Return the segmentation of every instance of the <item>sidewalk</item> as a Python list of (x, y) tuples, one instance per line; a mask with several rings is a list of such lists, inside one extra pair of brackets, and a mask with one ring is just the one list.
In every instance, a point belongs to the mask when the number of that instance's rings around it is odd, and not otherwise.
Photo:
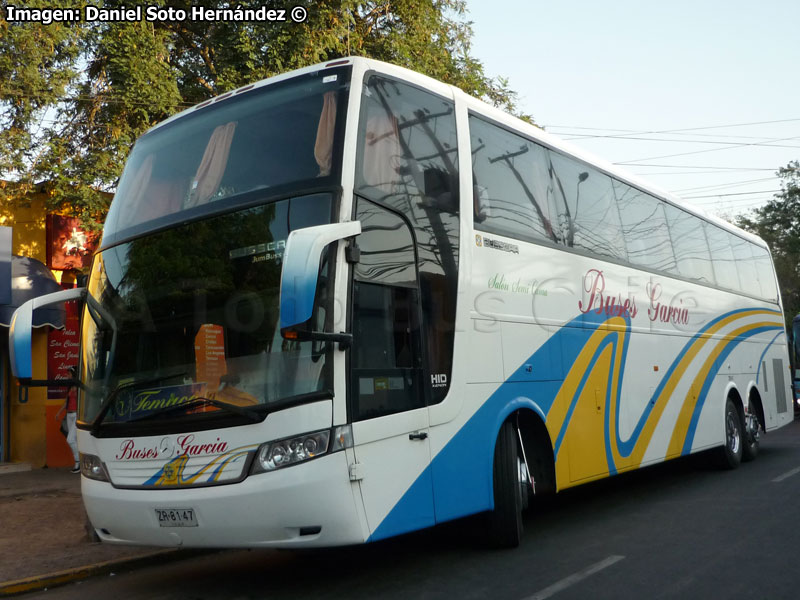
[(113, 572), (117, 569), (179, 557), (185, 552), (157, 548), (109, 545), (90, 541), (86, 526), (86, 518), (80, 494), (80, 475), (70, 473), (69, 468), (30, 469), (23, 465), (0, 465), (0, 567), (0, 597), (53, 586), (84, 578), (96, 574)]

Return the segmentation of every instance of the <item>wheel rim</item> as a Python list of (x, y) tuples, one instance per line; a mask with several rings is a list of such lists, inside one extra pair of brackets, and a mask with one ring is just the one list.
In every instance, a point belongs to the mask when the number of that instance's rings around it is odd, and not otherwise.
[(726, 424), (729, 451), (734, 454), (738, 454), (741, 442), (741, 438), (737, 421), (737, 416), (733, 410), (729, 410), (727, 413)]
[(750, 445), (754, 445), (758, 443), (760, 438), (759, 427), (759, 423), (755, 414), (752, 404), (748, 405), (748, 412), (747, 440)]
[(520, 494), (519, 498), (521, 503), (521, 510), (527, 508), (528, 502), (528, 478), (529, 480), (528, 471), (525, 462), (518, 456), (517, 463), (518, 485), (520, 490)]

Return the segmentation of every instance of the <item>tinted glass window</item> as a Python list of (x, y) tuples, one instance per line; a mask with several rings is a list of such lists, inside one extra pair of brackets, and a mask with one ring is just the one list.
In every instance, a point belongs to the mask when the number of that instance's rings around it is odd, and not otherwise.
[(128, 160), (105, 224), (104, 243), (108, 244), (119, 231), (157, 219), (172, 221), (182, 218), (181, 212), (203, 207), (247, 193), (279, 186), (334, 184), (339, 169), (341, 126), (336, 127), (345, 114), (349, 74), (348, 68), (316, 73), (261, 88), (194, 111), (143, 136), (138, 140)]
[[(420, 293), (425, 322), (425, 342), (430, 372), (442, 376), (437, 381), (449, 381), (452, 364), (458, 269), (458, 242), (459, 238), (457, 144), (454, 104), (448, 100), (403, 83), (377, 75), (370, 75), (364, 86), (359, 126), (355, 189), (357, 194), (391, 207), (406, 216), (412, 224), (417, 247)], [(449, 384), (437, 385), (433, 389), (433, 402), (443, 400)]]
[(715, 282), (709, 249), (703, 226), (703, 221), (690, 213), (679, 209), (671, 205), (664, 203), (663, 205), (667, 216), (667, 220), (673, 245), (678, 272), (683, 277), (705, 283), (713, 284)]
[(739, 279), (736, 270), (736, 266), (731, 245), (731, 239), (733, 236), (728, 232), (714, 225), (704, 222), (704, 225), (711, 253), (715, 277), (717, 285), (732, 290), (739, 290)]
[(760, 246), (752, 245), (755, 267), (760, 289), (760, 296), (768, 300), (777, 301), (778, 295), (773, 267), (768, 251)]
[(674, 273), (678, 273), (665, 215), (661, 201), (631, 186), (614, 181), (614, 190), (618, 205), (628, 258), (633, 264), (646, 268)]
[(473, 173), (473, 200), (475, 225), (479, 229), (521, 239), (539, 239), (558, 242), (553, 225), (553, 214), (549, 203), (552, 197), (548, 190), (547, 152), (543, 147), (470, 115), (470, 131)]
[(760, 285), (757, 278), (755, 262), (752, 251), (752, 244), (736, 236), (732, 241), (732, 249), (736, 265), (737, 272), (739, 279), (739, 290), (744, 293), (756, 296), (760, 296)]
[(355, 265), (353, 292), (353, 330), (354, 340), (351, 355), (352, 380), (351, 397), (353, 420), (367, 419), (425, 406), (425, 395), (421, 385), (419, 334), (419, 313), (414, 246), (410, 230), (401, 217), (373, 203), (359, 199), (356, 214), (362, 225), (362, 232), (357, 239), (360, 250), (360, 261)]
[[(332, 388), (326, 348), (315, 349), (311, 342), (284, 340), (279, 327), (279, 290), (283, 255), (288, 234), (297, 228), (330, 223), (332, 199), (329, 193), (279, 201), (187, 224), (109, 248), (96, 256), (88, 289), (89, 299), (82, 320), (82, 378), (86, 383), (81, 410), (81, 421), (92, 421), (110, 390), (121, 389), (105, 420), (116, 422), (132, 421), (164, 407), (165, 401), (174, 395), (189, 400), (201, 396), (240, 406), (275, 407), (300, 395)], [(328, 261), (323, 263), (312, 325), (318, 331), (329, 330)]]
[(399, 216), (371, 202), (359, 200), (356, 215), (362, 226), (362, 232), (358, 238), (360, 257), (355, 267), (355, 278), (358, 280), (397, 286), (416, 287), (416, 264), (413, 239), (407, 226)]
[(554, 152), (549, 152), (551, 163), (551, 185), (557, 202), (558, 220), (561, 238), (567, 246), (583, 249), (596, 254), (625, 260), (626, 256), (619, 215), (610, 177), (585, 165)]

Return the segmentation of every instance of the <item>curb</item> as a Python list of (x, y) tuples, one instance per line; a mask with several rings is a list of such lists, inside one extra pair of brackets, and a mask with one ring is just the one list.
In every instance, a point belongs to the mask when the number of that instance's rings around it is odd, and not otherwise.
[(29, 592), (60, 586), (92, 577), (109, 573), (122, 568), (140, 568), (167, 561), (174, 561), (191, 557), (198, 554), (204, 554), (209, 551), (166, 549), (148, 554), (117, 559), (93, 564), (42, 575), (0, 583), (0, 597), (7, 597)]
[(0, 463), (0, 475), (11, 474), (15, 473), (28, 472), (32, 470), (31, 464), (25, 463)]

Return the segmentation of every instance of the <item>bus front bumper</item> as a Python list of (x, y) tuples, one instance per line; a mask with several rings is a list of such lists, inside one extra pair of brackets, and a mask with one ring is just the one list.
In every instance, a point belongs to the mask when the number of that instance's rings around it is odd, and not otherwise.
[[(239, 483), (215, 486), (177, 489), (118, 489), (107, 483), (82, 477), (82, 494), (89, 519), (101, 540), (109, 543), (178, 547), (319, 547), (363, 543), (367, 536), (366, 527), (360, 517), (360, 494), (357, 485), (349, 480), (347, 460), (343, 451), (308, 462), (267, 473), (251, 475)], [(195, 523), (188, 526), (163, 526), (158, 519), (159, 511), (191, 509)]]

